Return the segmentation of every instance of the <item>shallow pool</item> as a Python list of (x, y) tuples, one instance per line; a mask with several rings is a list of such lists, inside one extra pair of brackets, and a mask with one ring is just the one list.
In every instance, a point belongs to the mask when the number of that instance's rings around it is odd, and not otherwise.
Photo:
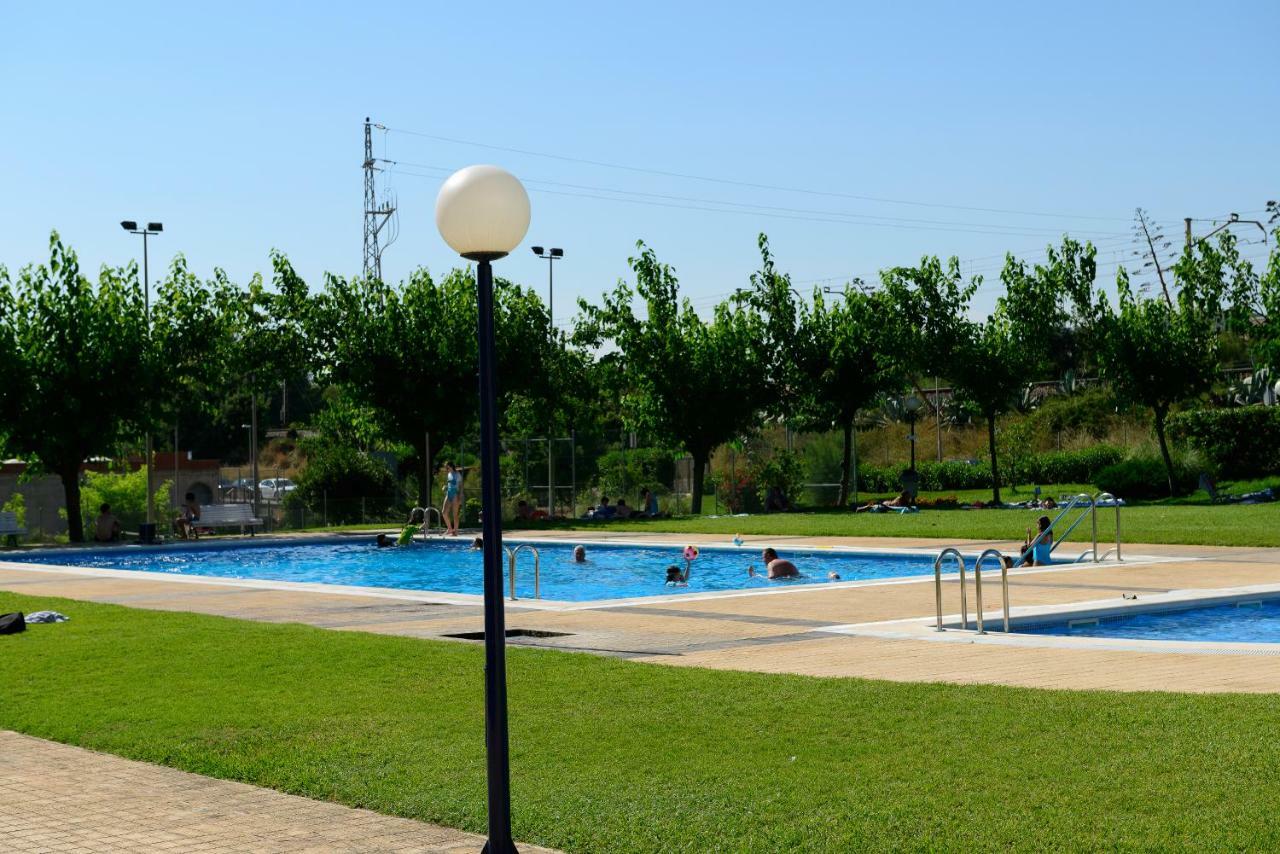
[(1074, 619), (1067, 623), (1058, 623), (1015, 629), (1020, 633), (1047, 635), (1156, 640), (1252, 643), (1280, 643), (1280, 599), (1273, 598), (1174, 610), (1152, 611), (1124, 616), (1089, 619)]
[[(469, 540), (417, 542), (405, 547), (377, 549), (371, 537), (318, 542), (151, 547), (125, 546), (108, 549), (79, 550), (21, 557), (22, 562), (95, 567), (242, 579), (246, 578), (476, 594), (482, 593), (481, 552), (470, 549)], [(665, 568), (673, 563), (682, 566), (681, 546), (586, 544), (587, 562), (579, 564), (572, 561), (573, 542), (537, 544), (541, 557), (541, 595), (542, 599), (581, 601), (746, 589), (776, 589), (829, 581), (828, 574), (835, 571), (845, 581), (893, 578), (933, 573), (931, 556), (817, 550), (779, 549), (781, 556), (794, 561), (805, 577), (778, 582), (747, 576), (748, 566), (763, 567), (758, 547), (704, 547), (693, 565), (688, 587), (670, 587), (665, 584)], [(534, 583), (532, 556), (522, 551), (517, 572), (517, 595), (532, 598)], [(509, 540), (504, 543), (513, 548), (519, 541)]]

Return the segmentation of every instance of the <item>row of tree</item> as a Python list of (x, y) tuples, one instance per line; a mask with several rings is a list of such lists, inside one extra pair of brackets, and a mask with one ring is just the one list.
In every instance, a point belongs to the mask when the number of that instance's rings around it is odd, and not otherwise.
[[(803, 430), (839, 430), (845, 436), (840, 502), (848, 500), (853, 424), (859, 411), (929, 375), (945, 377), (987, 420), (993, 483), (999, 500), (996, 420), (1018, 402), (1028, 382), (1065, 363), (1104, 374), (1123, 398), (1152, 409), (1159, 444), (1173, 480), (1164, 424), (1171, 407), (1204, 393), (1214, 379), (1222, 330), (1235, 330), (1260, 365), (1280, 362), (1280, 252), (1255, 272), (1229, 236), (1189, 246), (1171, 272), (1174, 287), (1155, 297), (1136, 291), (1121, 270), (1115, 300), (1099, 285), (1094, 248), (1067, 238), (1038, 265), (1007, 257), (994, 310), (980, 320), (974, 302), (982, 278), (962, 278), (958, 262), (926, 257), (916, 266), (884, 270), (876, 288), (854, 281), (839, 295), (799, 295), (760, 236), (761, 265), (745, 287), (702, 318), (681, 294), (675, 271), (642, 243), (630, 263), (633, 282), (621, 282), (597, 304), (584, 301), (572, 335), (558, 333), (537, 294), (506, 280), (495, 283), (503, 429), (520, 433), (621, 427), (641, 431), (694, 457), (693, 510), (700, 511), (703, 472), (714, 449), (777, 418)], [(162, 433), (183, 419), (225, 419), (227, 400), (299, 383), (325, 389), (333, 411), (356, 412), (385, 440), (411, 449), (417, 471), (432, 470), (428, 449), (448, 446), (471, 432), (476, 418), (476, 302), (472, 271), (455, 269), (439, 280), (420, 269), (399, 285), (330, 275), (312, 292), (281, 253), (273, 253), (271, 282), (258, 277), (240, 288), (220, 270), (201, 280), (179, 255), (157, 287), (148, 313), (136, 265), (102, 269), (95, 284), (81, 271), (75, 254), (52, 235), (49, 262), (0, 273), (0, 448), (63, 480), (71, 539), (81, 540), (80, 464), (92, 457), (116, 455), (148, 430)], [(353, 427), (350, 441), (367, 446), (371, 435)], [(427, 502), (428, 478), (420, 479), (420, 501)]]

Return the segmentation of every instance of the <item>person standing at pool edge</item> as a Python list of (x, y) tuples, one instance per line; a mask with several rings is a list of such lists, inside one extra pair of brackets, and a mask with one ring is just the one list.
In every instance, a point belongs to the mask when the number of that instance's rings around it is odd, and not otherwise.
[(444, 487), (444, 499), (442, 511), (442, 515), (446, 528), (446, 535), (453, 536), (458, 534), (460, 517), (462, 476), (460, 471), (453, 462), (449, 461), (445, 463), (446, 475)]

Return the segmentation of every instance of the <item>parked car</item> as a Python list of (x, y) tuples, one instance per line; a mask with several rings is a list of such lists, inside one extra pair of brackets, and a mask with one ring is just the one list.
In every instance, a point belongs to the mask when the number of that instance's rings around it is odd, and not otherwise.
[(251, 478), (240, 478), (233, 481), (224, 481), (220, 486), (223, 502), (232, 503), (244, 503), (252, 500), (256, 490)]
[(286, 478), (269, 478), (259, 482), (258, 487), (259, 494), (262, 499), (268, 501), (280, 501), (290, 492), (296, 489), (296, 485), (290, 480)]

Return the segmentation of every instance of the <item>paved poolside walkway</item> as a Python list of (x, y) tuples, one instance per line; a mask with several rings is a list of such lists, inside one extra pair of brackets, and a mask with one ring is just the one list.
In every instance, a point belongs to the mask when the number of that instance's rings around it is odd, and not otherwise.
[[(44, 852), (304, 852), (422, 852), (426, 854), (474, 854), (482, 849), (484, 838), (461, 831), (301, 797), (94, 752), (6, 731), (0, 733), (0, 850), (40, 854)], [(520, 845), (521, 852), (550, 852), (546, 849)]]
[[(507, 603), (507, 628), (562, 633), (558, 636), (517, 638), (510, 643), (608, 655), (670, 665), (913, 681), (938, 681), (1071, 689), (1280, 692), (1280, 655), (1221, 655), (1041, 647), (836, 635), (821, 630), (831, 626), (930, 616), (934, 609), (933, 581), (898, 581), (884, 583), (792, 586), (730, 594), (676, 594), (599, 607), (579, 602), (557, 610), (528, 600)], [(279, 622), (301, 622), (325, 628), (437, 638), (483, 629), (478, 599), (379, 589), (338, 592), (220, 579), (212, 581), (147, 573), (53, 570), (2, 563), (18, 556), (0, 554), (0, 590)], [(1280, 583), (1280, 549), (1125, 544), (1126, 565), (1069, 565), (1009, 575), (1011, 599), (1014, 607), (1114, 600), (1176, 590)], [(749, 536), (743, 548), (841, 546), (938, 549), (955, 541), (889, 538), (817, 538)], [(545, 539), (725, 543), (722, 536), (567, 531), (546, 533)], [(958, 583), (944, 581), (945, 612), (958, 612)], [(992, 582), (987, 601), (989, 614), (998, 604), (998, 586)], [(1008, 549), (1014, 544), (967, 542), (966, 551), (993, 545)], [(1139, 563), (1138, 555), (1159, 556), (1166, 562)]]

